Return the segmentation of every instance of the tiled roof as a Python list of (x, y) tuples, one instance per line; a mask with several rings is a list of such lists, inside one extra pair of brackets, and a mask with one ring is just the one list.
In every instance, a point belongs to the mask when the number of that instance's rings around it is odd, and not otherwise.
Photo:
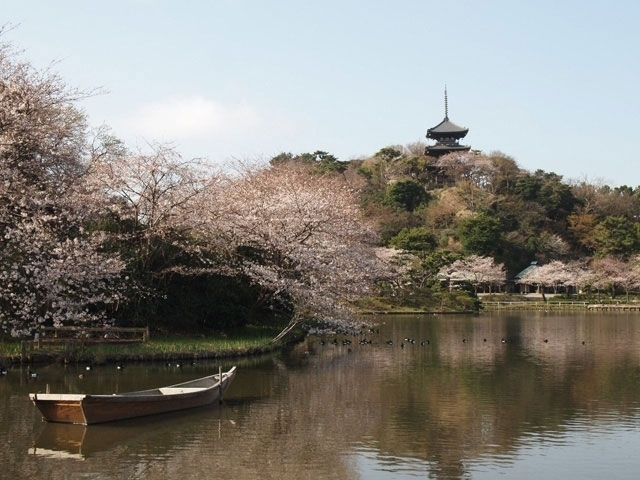
[(445, 119), (433, 128), (428, 129), (428, 133), (434, 133), (438, 134), (447, 133), (464, 133), (468, 132), (468, 128), (465, 128), (457, 125), (449, 120), (446, 116)]
[(518, 280), (523, 278), (524, 277), (533, 270), (534, 270), (540, 267), (540, 266), (537, 261), (532, 261), (530, 265), (520, 272), (514, 277), (514, 280)]

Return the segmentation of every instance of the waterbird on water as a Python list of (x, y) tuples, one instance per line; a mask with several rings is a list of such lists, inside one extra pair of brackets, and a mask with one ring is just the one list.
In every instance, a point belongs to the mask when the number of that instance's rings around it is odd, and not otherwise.
[(3, 367), (1, 368), (0, 369), (0, 376), (6, 376), (8, 374), (8, 370), (4, 367)]
[(86, 365), (85, 370), (87, 371), (91, 371), (92, 367), (91, 365)]
[(386, 343), (389, 345), (393, 345), (393, 341), (392, 340), (388, 340)]
[(465, 343), (467, 343), (467, 339), (465, 338), (463, 338), (462, 342)]
[(38, 376), (37, 372), (33, 371), (30, 369), (29, 368), (27, 373), (30, 378), (37, 378)]
[(545, 338), (543, 341), (544, 343), (548, 343), (548, 339)]
[(507, 343), (506, 339), (504, 337), (502, 338), (501, 339), (501, 343), (505, 344), (506, 343)]
[(123, 366), (120, 362), (118, 365), (117, 363), (116, 369), (119, 370), (123, 370), (124, 368), (124, 364)]

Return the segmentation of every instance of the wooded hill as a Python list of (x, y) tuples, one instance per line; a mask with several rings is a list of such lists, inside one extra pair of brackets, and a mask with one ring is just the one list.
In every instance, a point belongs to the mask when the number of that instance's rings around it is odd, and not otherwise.
[(534, 260), (545, 263), (551, 260), (573, 260), (581, 258), (614, 256), (626, 259), (640, 251), (640, 187), (614, 187), (582, 181), (567, 181), (560, 175), (542, 170), (528, 171), (518, 166), (514, 159), (504, 154), (454, 153), (436, 159), (424, 156), (424, 144), (414, 144), (406, 147), (386, 147), (371, 157), (339, 164), (346, 175), (362, 183), (361, 202), (367, 217), (375, 221), (381, 245), (396, 247), (424, 254), (437, 251), (493, 257), (506, 265), (510, 273), (514, 274)]

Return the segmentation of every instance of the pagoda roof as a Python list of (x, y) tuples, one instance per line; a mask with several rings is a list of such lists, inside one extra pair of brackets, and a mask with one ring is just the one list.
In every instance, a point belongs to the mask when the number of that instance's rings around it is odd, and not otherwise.
[(468, 128), (461, 127), (450, 121), (448, 117), (445, 117), (439, 124), (432, 128), (428, 129), (428, 134), (433, 133), (439, 134), (450, 133), (458, 133), (458, 134), (462, 133), (466, 134), (468, 132)]
[(431, 146), (426, 147), (429, 152), (438, 153), (442, 152), (446, 153), (454, 151), (466, 151), (470, 150), (470, 146), (455, 144), (450, 145), (446, 144), (438, 143), (438, 144)]

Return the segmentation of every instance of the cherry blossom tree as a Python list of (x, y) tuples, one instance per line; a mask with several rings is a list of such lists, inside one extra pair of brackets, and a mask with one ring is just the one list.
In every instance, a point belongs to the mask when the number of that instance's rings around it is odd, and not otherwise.
[(168, 244), (181, 252), (190, 248), (189, 232), (198, 217), (194, 213), (201, 194), (206, 184), (217, 182), (217, 176), (213, 170), (205, 171), (205, 166), (196, 160), (184, 160), (175, 149), (165, 145), (151, 144), (148, 152), (130, 153), (107, 132), (101, 131), (96, 145), (92, 150), (92, 156), (85, 180), (96, 195), (96, 203), (101, 197), (107, 201), (110, 209), (122, 224), (130, 223), (129, 240), (137, 244), (136, 255), (144, 271), (151, 258), (157, 258)]
[(40, 72), (27, 63), (20, 61), (10, 46), (5, 44), (0, 46), (0, 239), (0, 329), (16, 336), (29, 333), (38, 325), (105, 321), (108, 308), (115, 308), (123, 299), (122, 261), (102, 251), (103, 235), (86, 231), (83, 227), (88, 211), (83, 202), (87, 195), (82, 180), (86, 125), (84, 115), (72, 104), (83, 94), (69, 88), (55, 75), (48, 71)]
[(567, 263), (557, 260), (535, 268), (528, 272), (525, 276), (520, 279), (521, 283), (539, 286), (544, 299), (544, 287), (553, 288), (554, 293), (558, 293), (559, 287), (575, 287), (577, 293), (579, 288), (586, 285), (592, 284), (594, 280), (594, 273), (586, 267), (586, 261), (580, 260)]
[(504, 284), (506, 280), (506, 274), (503, 263), (496, 264), (493, 258), (472, 255), (455, 261), (450, 265), (443, 267), (438, 274), (439, 278), (448, 280), (450, 285), (454, 282), (469, 282), (473, 287), (476, 294), (479, 286), (488, 286), (490, 291), (493, 286), (499, 286)]
[(293, 314), (288, 326), (273, 340), (278, 340), (302, 322), (310, 320), (341, 328), (348, 328), (355, 325), (349, 310), (349, 303), (370, 290), (374, 282), (390, 275), (383, 260), (377, 257), (373, 246), (374, 234), (363, 219), (355, 193), (342, 177), (334, 174), (317, 174), (302, 166), (292, 166), (267, 168), (244, 165), (236, 176), (228, 176), (224, 181), (209, 185), (199, 204), (201, 211), (197, 228), (203, 242), (209, 242), (210, 247), (227, 258), (226, 267), (244, 276), (272, 293), (273, 300), (293, 305)]
[(582, 260), (571, 261), (566, 264), (569, 279), (566, 281), (566, 285), (575, 287), (576, 293), (579, 299), (581, 289), (585, 287), (593, 284), (595, 278), (595, 274), (587, 265), (587, 259), (580, 259)]
[(640, 258), (637, 256), (627, 262), (613, 257), (608, 257), (597, 259), (592, 262), (592, 267), (594, 271), (594, 286), (599, 289), (610, 288), (612, 297), (615, 297), (616, 288), (620, 287), (624, 290), (628, 302), (630, 291), (634, 288), (640, 287)]
[(490, 185), (498, 170), (491, 158), (484, 155), (467, 152), (455, 152), (442, 156), (437, 161), (435, 165), (445, 170), (451, 176), (458, 180), (465, 179), (471, 182), (478, 187), (484, 188)]
[(532, 270), (526, 278), (528, 282), (539, 285), (543, 287), (553, 287), (554, 293), (558, 293), (558, 288), (565, 285), (572, 280), (570, 273), (565, 263), (557, 260), (541, 266), (539, 268)]

